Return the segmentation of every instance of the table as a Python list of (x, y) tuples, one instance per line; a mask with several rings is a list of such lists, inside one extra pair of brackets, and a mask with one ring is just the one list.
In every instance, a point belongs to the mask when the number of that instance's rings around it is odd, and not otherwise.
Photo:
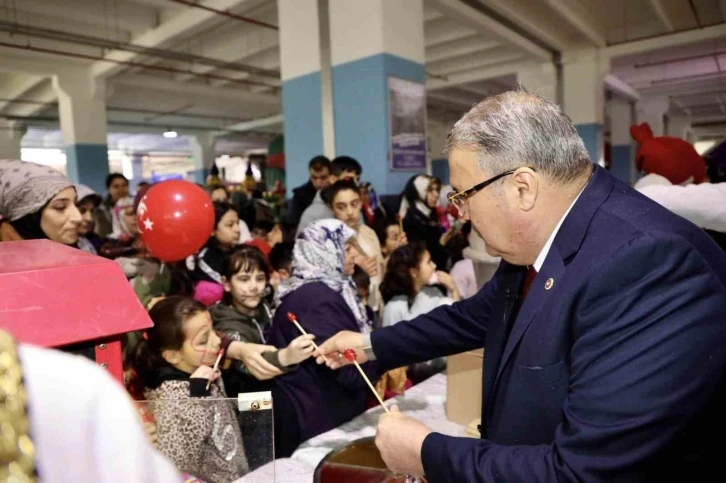
[[(377, 422), (384, 409), (377, 406), (338, 427), (311, 439), (302, 444), (290, 458), (279, 459), (259, 468), (240, 479), (236, 483), (280, 482), (291, 483), (312, 483), (314, 471), (320, 461), (332, 450), (358, 439), (375, 435)], [(396, 402), (402, 412), (422, 422), (437, 432), (452, 436), (466, 436), (466, 427), (449, 421), (445, 417), (446, 385), (446, 375), (438, 374), (407, 391), (405, 395), (386, 401), (387, 407)]]

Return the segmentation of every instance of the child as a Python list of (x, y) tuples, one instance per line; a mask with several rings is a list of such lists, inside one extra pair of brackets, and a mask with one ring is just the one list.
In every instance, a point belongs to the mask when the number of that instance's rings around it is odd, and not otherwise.
[(389, 258), (394, 251), (400, 247), (406, 245), (408, 242), (406, 235), (401, 229), (401, 224), (396, 220), (389, 220), (384, 224), (378, 225), (376, 231), (381, 247), (382, 254), (384, 259), (384, 268), (387, 264)]
[[(266, 344), (266, 333), (270, 326), (272, 317), (269, 307), (264, 301), (265, 291), (270, 275), (270, 267), (262, 252), (257, 248), (250, 246), (241, 246), (230, 255), (224, 268), (223, 281), (225, 292), (223, 300), (210, 308), (210, 313), (215, 329), (225, 333), (233, 340), (258, 344)], [(290, 343), (286, 348), (276, 351), (262, 353), (262, 357), (269, 363), (285, 372), (289, 372), (295, 365), (312, 354), (312, 335), (301, 336)], [(245, 382), (250, 383), (249, 378), (237, 378), (229, 373), (226, 381), (236, 389), (243, 390)], [(237, 361), (232, 367), (243, 374), (248, 374), (247, 368)]]
[(378, 325), (376, 316), (373, 310), (368, 304), (370, 293), (370, 278), (366, 272), (360, 267), (356, 265), (352, 277), (357, 289), (360, 298), (365, 308), (368, 318), (371, 322), (373, 327), (376, 329)]
[(294, 243), (288, 242), (283, 242), (276, 245), (271, 251), (268, 258), (272, 269), (271, 283), (275, 291), (277, 291), (280, 282), (289, 279), (292, 274), (292, 267)]
[[(439, 306), (450, 304), (460, 299), (456, 285), (449, 274), (437, 270), (425, 245), (420, 242), (414, 242), (394, 251), (390, 258), (381, 288), (382, 297), (385, 303), (382, 326), (390, 326), (404, 320), (409, 320), (417, 316), (428, 312)], [(445, 297), (436, 289), (428, 285), (441, 284), (447, 288), (452, 297)]]
[[(237, 480), (249, 471), (234, 407), (228, 401), (223, 382), (212, 368), (223, 343), (212, 328), (211, 320), (204, 306), (190, 298), (175, 296), (157, 302), (149, 313), (154, 325), (139, 342), (133, 355), (132, 366), (135, 373), (134, 387), (148, 400), (158, 427), (158, 449), (172, 460), (181, 471), (193, 474), (210, 483), (221, 483)], [(221, 400), (213, 402), (194, 401), (206, 397)]]

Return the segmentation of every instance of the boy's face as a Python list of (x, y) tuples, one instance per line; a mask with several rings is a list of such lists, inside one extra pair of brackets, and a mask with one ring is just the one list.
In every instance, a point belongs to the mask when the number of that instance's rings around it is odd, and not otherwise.
[(235, 306), (252, 310), (258, 307), (264, 294), (267, 282), (267, 278), (265, 273), (256, 268), (247, 272), (241, 270), (237, 273), (229, 280), (224, 280), (224, 289), (231, 294)]
[(370, 294), (369, 287), (357, 287), (358, 294), (361, 299), (364, 303), (368, 300)]

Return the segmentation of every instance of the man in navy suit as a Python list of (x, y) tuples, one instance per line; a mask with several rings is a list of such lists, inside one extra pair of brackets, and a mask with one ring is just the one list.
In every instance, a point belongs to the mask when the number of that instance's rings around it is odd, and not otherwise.
[(449, 141), (449, 164), (454, 192), (449, 198), (485, 241), (489, 254), (504, 258), (494, 278), (474, 297), (366, 336), (343, 331), (320, 345), (334, 369), (345, 363), (338, 355), (347, 348), (355, 348), (360, 362), (375, 358), (386, 369), (484, 347), (481, 439), (447, 437), (396, 411), (380, 419), (376, 442), (386, 463), (394, 470), (427, 476), (429, 482), (529, 482), (696, 481), (721, 480), (726, 415), (726, 257), (703, 231), (639, 194), (592, 163), (571, 121), (555, 103), (515, 90), (480, 102), (454, 126)]

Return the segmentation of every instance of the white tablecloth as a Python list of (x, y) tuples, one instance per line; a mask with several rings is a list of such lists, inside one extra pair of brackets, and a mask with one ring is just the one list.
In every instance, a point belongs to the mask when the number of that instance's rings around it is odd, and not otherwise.
[[(260, 468), (238, 480), (237, 483), (263, 482), (306, 483), (312, 482), (314, 471), (321, 460), (331, 451), (357, 439), (375, 435), (378, 418), (383, 411), (379, 406), (368, 411), (339, 427), (317, 436), (302, 444), (290, 458), (279, 459)], [(446, 378), (445, 374), (437, 374), (406, 392), (403, 396), (385, 402), (389, 406), (394, 403), (398, 404), (401, 411), (431, 427), (434, 431), (453, 436), (465, 436), (466, 427), (448, 421), (445, 416)]]

